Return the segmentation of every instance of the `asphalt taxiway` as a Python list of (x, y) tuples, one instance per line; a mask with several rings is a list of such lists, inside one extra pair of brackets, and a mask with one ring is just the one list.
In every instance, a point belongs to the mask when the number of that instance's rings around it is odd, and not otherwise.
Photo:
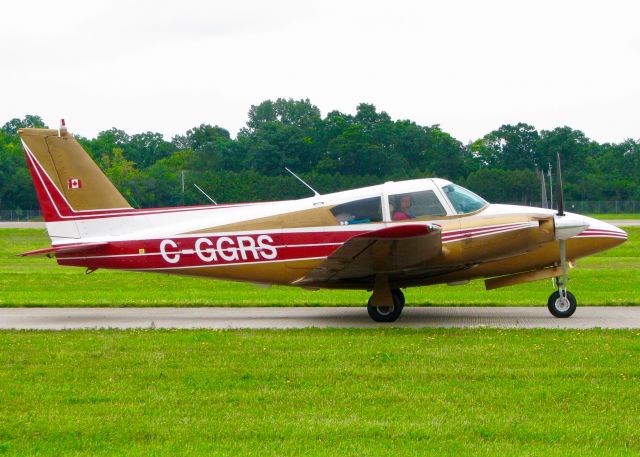
[(330, 328), (373, 328), (377, 327), (436, 328), (488, 327), (505, 328), (554, 328), (558, 329), (619, 328), (640, 329), (640, 307), (586, 307), (579, 307), (571, 318), (561, 319), (552, 317), (545, 307), (406, 307), (401, 317), (394, 324), (379, 324), (371, 321), (364, 307), (298, 307), (202, 308), (0, 308), (0, 329), (39, 329), (54, 330), (104, 328), (127, 329), (141, 328), (208, 329), (247, 329)]

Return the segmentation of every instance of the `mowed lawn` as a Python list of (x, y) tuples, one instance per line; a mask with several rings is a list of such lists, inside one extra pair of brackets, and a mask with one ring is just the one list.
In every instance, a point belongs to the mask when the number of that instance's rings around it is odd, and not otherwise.
[(640, 331), (581, 331), (472, 329), (387, 329), (351, 330), (310, 329), (285, 331), (126, 331), (0, 332), (0, 455), (143, 455), (245, 455), (268, 456), (305, 455), (365, 456), (430, 455), (640, 455)]
[(631, 220), (640, 220), (640, 214), (636, 213), (599, 213), (597, 214), (588, 214), (588, 216), (598, 219), (605, 220), (624, 220), (622, 219)]
[[(0, 229), (0, 306), (276, 306), (364, 306), (370, 294), (364, 291), (307, 291), (299, 288), (281, 287), (264, 288), (251, 284), (180, 277), (149, 273), (136, 273), (99, 270), (87, 276), (81, 268), (59, 267), (53, 259), (34, 257), (24, 258), (16, 257), (17, 253), (49, 246), (49, 241), (43, 229)], [(571, 271), (570, 289), (577, 297), (579, 305), (640, 305), (640, 228), (626, 228), (631, 238), (626, 243), (614, 249), (578, 262), (578, 268)], [(475, 281), (468, 285), (453, 287), (444, 285), (407, 289), (405, 293), (408, 306), (467, 306), (471, 305), (500, 306), (544, 306), (553, 290), (550, 279), (492, 291), (484, 291), (484, 281)]]

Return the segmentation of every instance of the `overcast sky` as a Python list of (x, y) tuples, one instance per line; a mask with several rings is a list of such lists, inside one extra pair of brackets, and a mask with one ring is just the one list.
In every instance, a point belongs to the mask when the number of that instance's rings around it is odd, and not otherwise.
[(506, 123), (527, 122), (542, 130), (567, 125), (600, 142), (618, 142), (628, 138), (640, 139), (640, 2), (634, 1), (370, 1), (259, 1), (255, 0), (211, 1), (28, 1), (3, 3), (0, 32), (1, 80), (0, 123), (29, 114), (38, 114), (53, 128), (63, 116), (72, 131), (88, 137), (115, 126), (131, 133), (158, 131), (168, 138), (203, 123), (218, 124), (234, 134), (245, 124), (250, 105), (277, 98), (308, 98), (326, 115), (331, 109), (353, 114), (358, 103), (372, 103), (395, 119), (410, 119), (422, 125), (437, 124), (463, 142), (476, 139)]

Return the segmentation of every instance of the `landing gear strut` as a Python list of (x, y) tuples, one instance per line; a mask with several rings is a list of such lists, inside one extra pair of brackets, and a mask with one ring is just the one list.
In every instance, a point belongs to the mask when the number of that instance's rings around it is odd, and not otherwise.
[(391, 289), (392, 303), (386, 304), (382, 306), (373, 306), (372, 301), (373, 295), (369, 300), (367, 310), (370, 317), (375, 321), (385, 323), (394, 322), (401, 314), (405, 303), (405, 299), (404, 295), (400, 289)]
[(562, 276), (554, 279), (558, 289), (558, 290), (551, 295), (548, 300), (547, 306), (552, 315), (558, 318), (567, 318), (574, 314), (577, 304), (577, 302), (574, 295), (567, 290), (568, 274), (568, 269), (566, 257), (566, 240), (560, 240), (560, 257), (562, 272)]
[(566, 318), (571, 316), (576, 310), (576, 298), (567, 290), (568, 276), (567, 251), (567, 240), (576, 235), (589, 226), (582, 221), (572, 220), (570, 217), (565, 219), (562, 180), (560, 155), (558, 151), (557, 156), (558, 207), (557, 213), (554, 217), (555, 237), (559, 242), (560, 253), (560, 265), (562, 272), (562, 276), (554, 278), (558, 290), (549, 297), (548, 304), (548, 308), (552, 315), (559, 318)]

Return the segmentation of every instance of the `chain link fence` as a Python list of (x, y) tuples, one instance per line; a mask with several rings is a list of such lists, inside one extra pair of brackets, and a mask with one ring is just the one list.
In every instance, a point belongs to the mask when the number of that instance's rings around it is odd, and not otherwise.
[(41, 210), (22, 210), (18, 209), (16, 210), (0, 210), (0, 221), (5, 222), (18, 222), (31, 221), (35, 222), (43, 220)]
[[(640, 201), (632, 200), (627, 201), (565, 201), (565, 210), (571, 212), (582, 214), (627, 214), (640, 213)], [(526, 203), (518, 202), (505, 202), (505, 204), (509, 204), (531, 206), (541, 207), (542, 206), (541, 202), (530, 202)], [(558, 204), (554, 202), (554, 208)]]

